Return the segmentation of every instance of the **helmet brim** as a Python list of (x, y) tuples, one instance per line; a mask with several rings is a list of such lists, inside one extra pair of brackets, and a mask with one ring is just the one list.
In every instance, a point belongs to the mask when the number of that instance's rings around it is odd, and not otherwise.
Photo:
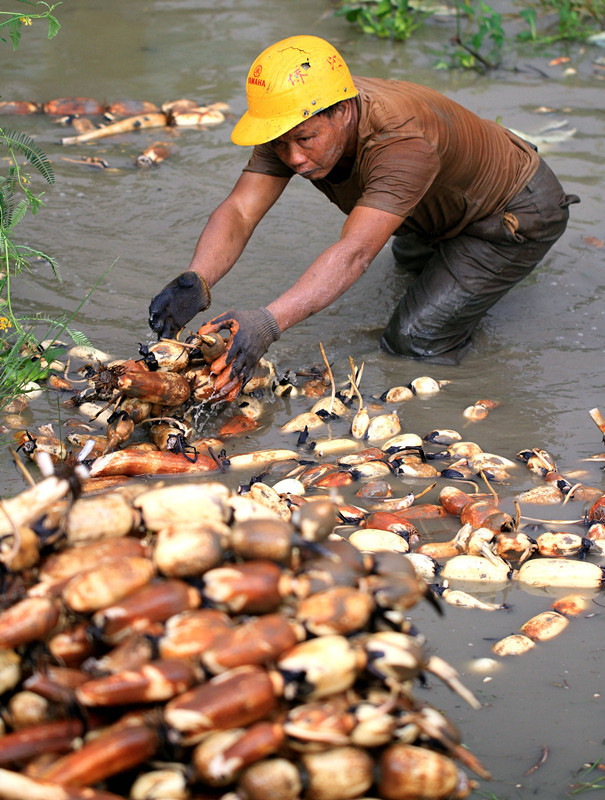
[(232, 130), (231, 137), (232, 142), (241, 146), (250, 146), (264, 144), (277, 138), (298, 125), (301, 121), (298, 115), (268, 119), (260, 119), (251, 115), (249, 111), (246, 111)]

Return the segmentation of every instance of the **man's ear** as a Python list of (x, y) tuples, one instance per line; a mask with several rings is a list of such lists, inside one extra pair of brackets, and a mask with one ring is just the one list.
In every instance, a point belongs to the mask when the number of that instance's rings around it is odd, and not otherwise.
[(342, 114), (344, 123), (348, 123), (352, 117), (353, 112), (353, 108), (354, 98), (349, 98), (338, 103), (337, 110)]

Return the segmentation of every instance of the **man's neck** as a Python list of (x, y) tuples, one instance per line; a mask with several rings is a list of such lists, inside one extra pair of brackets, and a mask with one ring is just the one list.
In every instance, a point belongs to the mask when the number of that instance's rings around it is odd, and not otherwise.
[(359, 117), (357, 104), (355, 99), (351, 99), (351, 114), (350, 119), (347, 125), (347, 140), (344, 152), (339, 161), (326, 178), (330, 183), (341, 183), (349, 178), (356, 160), (358, 135), (357, 134)]

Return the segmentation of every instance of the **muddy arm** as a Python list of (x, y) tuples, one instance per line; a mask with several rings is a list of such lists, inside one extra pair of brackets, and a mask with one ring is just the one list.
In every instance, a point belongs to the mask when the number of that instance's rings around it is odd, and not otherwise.
[(241, 254), (256, 226), (279, 197), (290, 179), (281, 178), (255, 173), (246, 172), (241, 175), (230, 194), (212, 213), (198, 241), (189, 269), (199, 273), (212, 286), (231, 269)]
[(390, 213), (366, 207), (356, 207), (348, 217), (343, 227), (340, 240), (329, 247), (315, 259), (289, 290), (267, 306), (277, 322), (282, 332), (308, 317), (327, 307), (338, 298), (361, 277), (392, 234), (402, 223), (402, 218)]

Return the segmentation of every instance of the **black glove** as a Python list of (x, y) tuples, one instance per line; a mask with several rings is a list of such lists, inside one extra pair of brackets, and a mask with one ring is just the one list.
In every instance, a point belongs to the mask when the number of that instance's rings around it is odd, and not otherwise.
[(195, 272), (189, 270), (182, 273), (165, 286), (163, 290), (152, 299), (149, 308), (149, 324), (152, 330), (157, 333), (158, 338), (174, 338), (179, 331), (199, 312), (209, 307), (211, 300), (210, 289), (205, 279)]
[(226, 366), (231, 365), (230, 377), (241, 376), (245, 382), (256, 365), (268, 349), (271, 344), (279, 338), (280, 330), (275, 319), (269, 310), (263, 307), (253, 310), (229, 311), (215, 318), (201, 328), (199, 332), (217, 332), (222, 329), (229, 329), (232, 334), (225, 359)]

